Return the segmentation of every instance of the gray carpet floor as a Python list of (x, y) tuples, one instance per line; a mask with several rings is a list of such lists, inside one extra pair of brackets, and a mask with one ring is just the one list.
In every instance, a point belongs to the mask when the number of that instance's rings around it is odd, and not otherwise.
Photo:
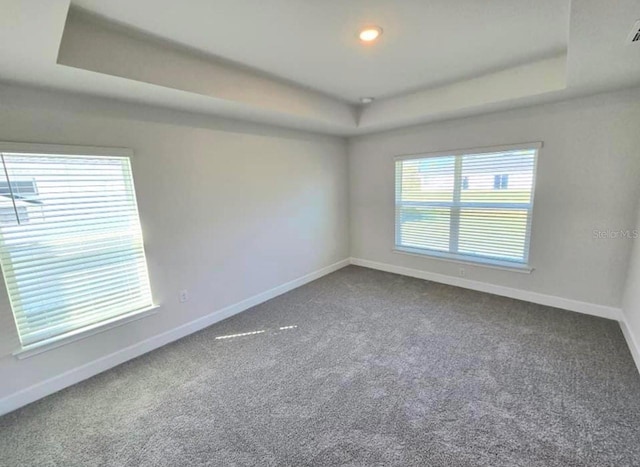
[(396, 275), (350, 266), (181, 340), (0, 418), (0, 464), (8, 466), (139, 466), (314, 465), (533, 466), (640, 466), (640, 378), (616, 322)]

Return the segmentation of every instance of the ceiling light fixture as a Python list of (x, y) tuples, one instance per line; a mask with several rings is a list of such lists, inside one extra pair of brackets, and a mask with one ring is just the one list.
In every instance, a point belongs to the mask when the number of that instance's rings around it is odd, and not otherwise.
[(372, 97), (362, 97), (360, 100), (361, 104), (365, 105), (368, 104), (372, 103), (374, 100), (374, 98)]
[(383, 31), (379, 26), (369, 26), (360, 30), (359, 37), (361, 41), (369, 43), (374, 41), (379, 38)]

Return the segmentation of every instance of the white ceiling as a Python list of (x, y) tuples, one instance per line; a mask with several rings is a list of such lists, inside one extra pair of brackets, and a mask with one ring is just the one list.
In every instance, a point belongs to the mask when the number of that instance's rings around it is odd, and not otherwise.
[[(269, 73), (352, 102), (364, 96), (386, 97), (454, 81), (563, 53), (567, 46), (569, 15), (569, 0), (347, 0), (133, 0), (72, 0), (73, 4), (130, 26)], [(357, 29), (368, 24), (378, 24), (385, 31), (377, 44), (364, 46), (357, 38)]]
[[(633, 23), (640, 18), (640, 0), (445, 0), (0, 0), (0, 82), (45, 88), (338, 135), (352, 135), (585, 95), (608, 90), (640, 85), (640, 44), (624, 45)], [(378, 44), (363, 47), (355, 33), (361, 25), (375, 23), (386, 30)], [(375, 103), (362, 107), (353, 105), (362, 96), (376, 96)]]

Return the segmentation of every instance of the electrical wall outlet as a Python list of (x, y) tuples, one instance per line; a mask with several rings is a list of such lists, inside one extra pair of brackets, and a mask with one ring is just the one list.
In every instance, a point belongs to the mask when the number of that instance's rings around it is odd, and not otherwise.
[(190, 297), (189, 298), (189, 294), (188, 290), (184, 289), (179, 291), (179, 301), (180, 303), (184, 303), (188, 301)]

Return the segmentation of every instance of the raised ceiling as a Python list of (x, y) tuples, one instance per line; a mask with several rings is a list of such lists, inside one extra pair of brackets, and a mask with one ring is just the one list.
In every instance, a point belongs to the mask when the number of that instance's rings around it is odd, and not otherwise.
[[(365, 96), (383, 98), (454, 81), (565, 53), (568, 39), (569, 0), (491, 0), (487, 1), (469, 0), (323, 0), (194, 0), (186, 1), (164, 0), (73, 0), (73, 4), (146, 32), (170, 39), (216, 56), (232, 60), (351, 102)], [(364, 46), (357, 39), (357, 30), (368, 24), (380, 25), (385, 31), (377, 44)]]
[[(617, 88), (640, 85), (640, 44), (625, 45), (626, 36), (640, 14), (640, 0), (616, 0), (615, 5), (599, 0), (455, 0), (271, 0), (267, 2), (255, 0), (0, 0), (0, 81), (86, 94), (339, 135), (350, 135), (572, 97)], [(378, 44), (364, 46), (356, 39), (359, 26), (378, 23), (385, 31)], [(354, 104), (363, 96), (377, 97), (373, 104), (362, 107)]]

